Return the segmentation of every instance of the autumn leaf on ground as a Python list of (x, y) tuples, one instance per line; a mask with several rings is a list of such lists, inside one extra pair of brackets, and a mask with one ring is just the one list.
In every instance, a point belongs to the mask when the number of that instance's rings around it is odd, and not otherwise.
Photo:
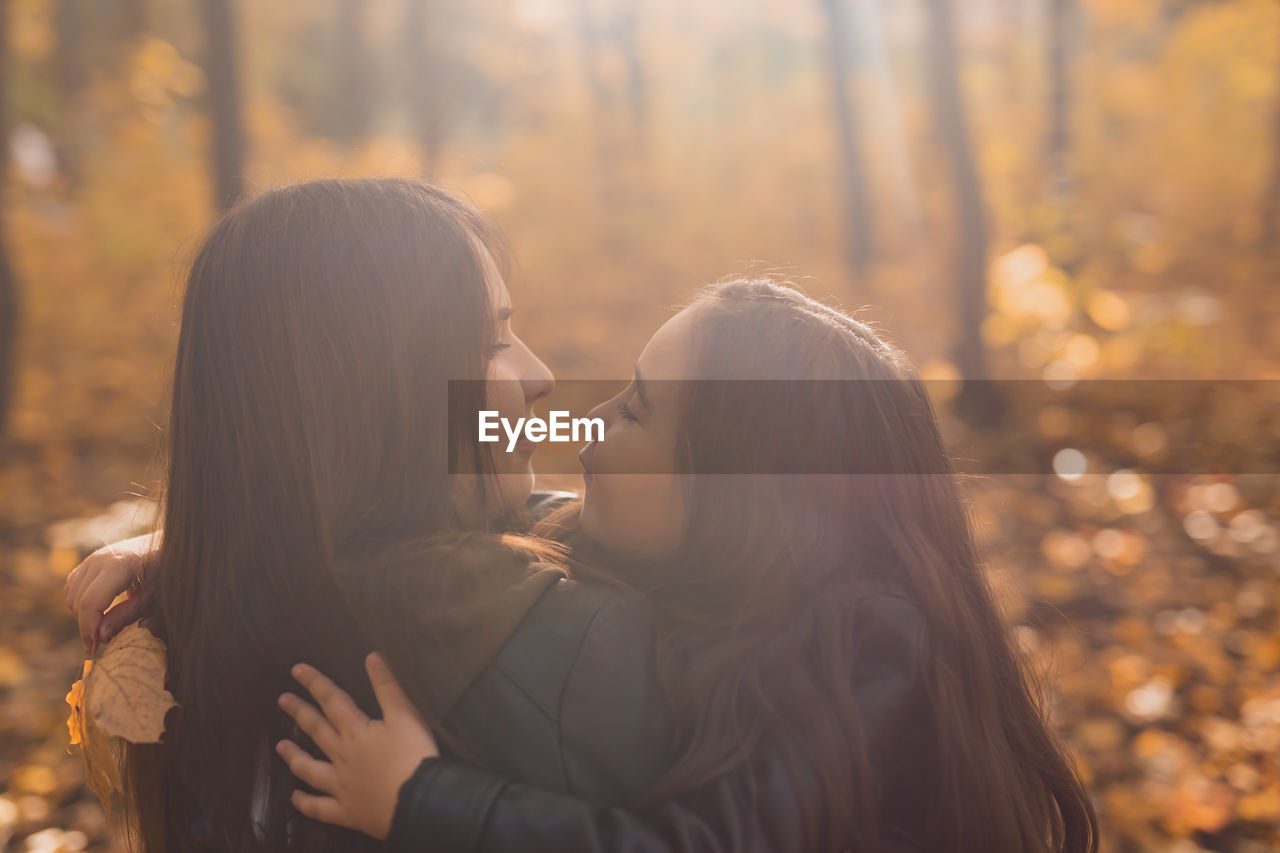
[(163, 734), (165, 713), (177, 704), (165, 687), (166, 659), (164, 643), (140, 625), (134, 624), (124, 629), (104, 647), (97, 661), (86, 661), (81, 679), (73, 685), (66, 699), (71, 708), (68, 724), (72, 744), (80, 744), (85, 765), (87, 783), (110, 813), (111, 793), (123, 790), (118, 769), (124, 740), (135, 743), (157, 743)]

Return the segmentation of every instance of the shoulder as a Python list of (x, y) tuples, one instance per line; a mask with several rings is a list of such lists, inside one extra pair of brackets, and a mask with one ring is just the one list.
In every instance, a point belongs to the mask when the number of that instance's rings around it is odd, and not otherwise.
[[(591, 666), (598, 657), (633, 652), (638, 645), (652, 649), (653, 636), (652, 622), (636, 594), (603, 583), (562, 578), (548, 588), (528, 612), (499, 654), (494, 665), (508, 677), (517, 682), (546, 714), (558, 718), (566, 685), (575, 672)], [(620, 671), (615, 677), (625, 677)]]
[(646, 605), (635, 593), (615, 590), (601, 600), (586, 628), (561, 693), (557, 715), (561, 738), (563, 764), (570, 789), (598, 802), (637, 805), (669, 765), (669, 752), (673, 739), (670, 710), (656, 669), (654, 626)]
[(488, 668), (451, 715), (453, 726), (468, 744), (479, 744), (485, 764), (533, 783), (611, 803), (637, 801), (665, 766), (669, 718), (654, 666), (653, 624), (642, 601), (633, 592), (597, 582), (560, 579), (540, 596)]

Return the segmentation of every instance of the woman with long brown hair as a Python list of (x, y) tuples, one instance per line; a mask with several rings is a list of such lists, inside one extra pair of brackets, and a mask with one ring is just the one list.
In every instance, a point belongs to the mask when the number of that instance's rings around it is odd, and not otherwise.
[[(420, 765), (398, 790), (389, 848), (486, 851), (911, 850), (975, 853), (1097, 850), (1095, 813), (1063, 747), (1050, 730), (985, 580), (954, 473), (923, 385), (905, 357), (861, 323), (786, 286), (767, 280), (732, 280), (710, 288), (657, 332), (641, 354), (632, 384), (591, 413), (607, 418), (606, 435), (581, 453), (587, 485), (579, 516), (560, 516), (605, 566), (644, 591), (655, 612), (659, 671), (677, 723), (678, 758), (653, 790), (649, 809), (630, 811), (541, 789), (419, 749)], [(280, 748), (297, 775), (322, 793), (294, 792), (295, 805), (314, 817), (370, 832), (365, 813), (390, 807), (365, 793), (382, 772), (377, 758), (421, 743), (426, 730), (410, 715), (391, 713), (405, 702), (385, 671), (376, 685), (388, 722), (372, 725), (332, 682), (308, 665), (297, 672), (324, 712), (290, 694), (281, 701), (306, 731), (322, 739), (331, 764), (304, 755), (290, 742)]]
[[(289, 804), (293, 778), (271, 747), (297, 731), (275, 704), (297, 659), (312, 660), (348, 683), (363, 683), (365, 654), (379, 648), (411, 699), (414, 716), (430, 722), (451, 754), (556, 790), (586, 793), (617, 803), (636, 802), (666, 766), (667, 720), (654, 672), (651, 625), (631, 599), (607, 586), (566, 580), (555, 548), (530, 536), (497, 534), (522, 512), (532, 486), (531, 445), (496, 457), (467, 442), (464, 412), (484, 408), (519, 417), (553, 385), (550, 372), (513, 333), (497, 235), (479, 212), (454, 196), (414, 180), (318, 180), (268, 191), (226, 214), (201, 243), (187, 282), (174, 376), (161, 540), (134, 600), (102, 614), (144, 564), (136, 548), (91, 558), (68, 578), (67, 596), (89, 647), (138, 616), (167, 646), (167, 686), (177, 701), (161, 744), (126, 744), (122, 806), (136, 849), (144, 853), (377, 850), (382, 846), (368, 836), (301, 817)], [(418, 758), (411, 749), (383, 766), (388, 774), (412, 772)], [(370, 691), (355, 691), (364, 708), (376, 708)]]

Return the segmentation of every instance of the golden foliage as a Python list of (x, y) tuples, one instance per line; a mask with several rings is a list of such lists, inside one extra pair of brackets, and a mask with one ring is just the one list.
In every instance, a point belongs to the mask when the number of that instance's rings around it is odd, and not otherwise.
[(166, 654), (164, 643), (143, 626), (135, 623), (123, 629), (105, 646), (94, 666), (85, 674), (83, 691), (85, 716), (92, 724), (100, 727), (104, 733), (135, 743), (158, 743), (163, 735), (165, 714), (176, 705), (174, 698), (165, 688)]
[(165, 714), (177, 704), (165, 687), (166, 660), (164, 643), (143, 626), (135, 624), (125, 628), (103, 648), (98, 660), (85, 660), (82, 678), (75, 683), (65, 698), (71, 709), (67, 723), (72, 745), (80, 745), (88, 784), (109, 814), (112, 794), (122, 790), (119, 767), (122, 741), (137, 743), (157, 743), (163, 735)]

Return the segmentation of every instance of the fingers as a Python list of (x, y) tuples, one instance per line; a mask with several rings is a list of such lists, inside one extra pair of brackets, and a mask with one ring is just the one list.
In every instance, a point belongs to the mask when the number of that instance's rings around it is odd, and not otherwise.
[(332, 797), (312, 795), (301, 790), (295, 790), (291, 795), (291, 802), (299, 812), (308, 817), (327, 823), (356, 830), (354, 823), (338, 800)]
[(70, 609), (74, 599), (73, 590), (78, 588), (78, 585), (83, 575), (84, 565), (83, 561), (69, 572), (64, 583), (64, 599)]
[(115, 556), (99, 550), (89, 555), (76, 566), (68, 576), (64, 591), (68, 606), (74, 609), (74, 605), (88, 582), (95, 578), (102, 569), (104, 564), (115, 560)]
[(137, 556), (120, 557), (105, 566), (90, 580), (85, 584), (79, 594), (77, 608), (81, 611), (90, 610), (99, 614), (105, 612), (117, 596), (128, 591), (136, 580), (140, 561)]
[(401, 688), (385, 661), (376, 651), (368, 655), (365, 660), (366, 670), (384, 718), (398, 714), (409, 714), (417, 718), (416, 710)]
[(316, 699), (328, 720), (337, 728), (343, 730), (351, 729), (368, 723), (369, 719), (354, 702), (349, 695), (328, 678), (313, 667), (306, 664), (296, 664), (290, 672), (310, 693)]
[[(69, 574), (64, 590), (64, 598), (69, 609), (79, 622), (79, 614), (77, 607), (81, 591), (96, 570), (90, 565), (94, 560), (94, 554), (82, 562)], [(86, 651), (89, 650), (96, 624), (90, 625), (80, 624), (79, 628)]]
[(134, 570), (138, 558), (100, 558), (97, 564), (92, 565), (88, 562), (94, 559), (92, 554), (83, 566), (82, 576), (73, 595), (71, 608), (78, 621), (81, 635), (86, 647), (91, 646), (98, 633), (103, 614), (119, 594), (128, 590), (134, 581), (136, 574)]
[(64, 588), (64, 599), (68, 608), (76, 619), (84, 650), (86, 655), (91, 655), (94, 650), (93, 640), (97, 630), (96, 620), (82, 621), (76, 607), (79, 598), (80, 592), (91, 572), (88, 564), (94, 559), (93, 554), (74, 568), (68, 575)]
[(87, 655), (91, 654), (94, 648), (102, 616), (101, 611), (96, 611), (82, 606), (84, 589), (92, 582), (91, 572), (85, 571), (72, 594), (69, 605), (73, 615), (77, 619), (78, 629)]
[(327, 719), (314, 706), (291, 693), (283, 693), (278, 700), (279, 707), (291, 716), (302, 730), (312, 738), (328, 757), (333, 758), (340, 742), (339, 735)]
[(290, 740), (283, 740), (276, 744), (276, 750), (294, 775), (300, 780), (314, 788), (330, 794), (337, 792), (338, 782), (336, 772), (332, 763), (322, 761), (310, 755)]
[(97, 639), (99, 643), (106, 643), (123, 628), (142, 617), (142, 603), (140, 598), (132, 597), (112, 608), (103, 615), (97, 631)]

